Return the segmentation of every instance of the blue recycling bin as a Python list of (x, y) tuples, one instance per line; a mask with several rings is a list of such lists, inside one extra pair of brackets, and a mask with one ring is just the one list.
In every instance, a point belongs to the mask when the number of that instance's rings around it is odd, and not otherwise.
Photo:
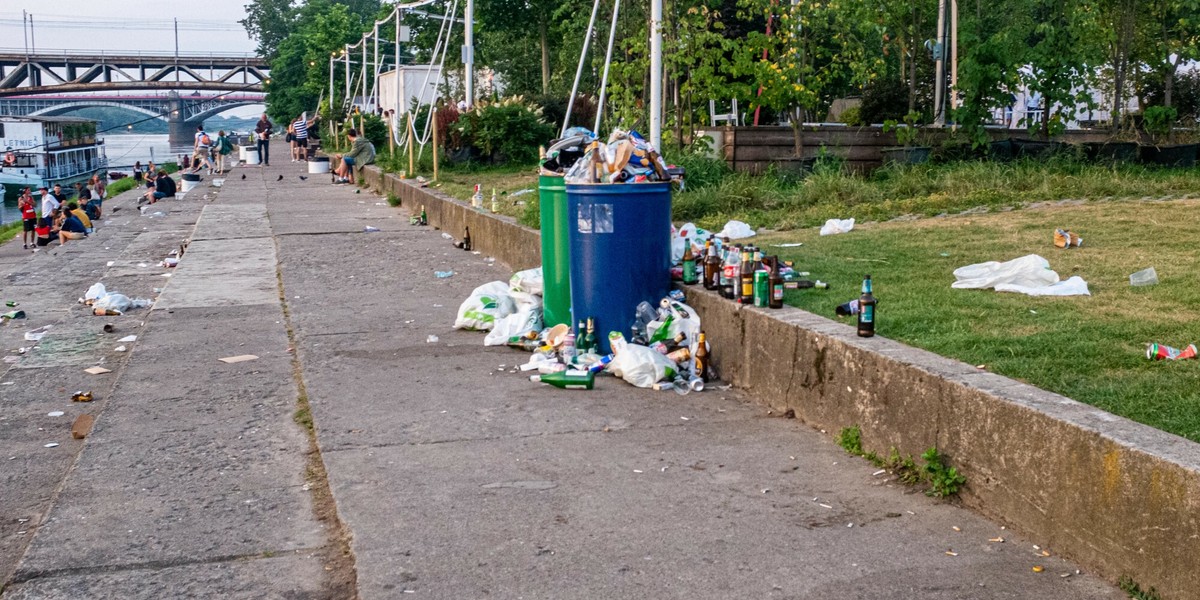
[(567, 184), (566, 189), (569, 217), (571, 311), (575, 324), (590, 317), (595, 320), (595, 331), (601, 354), (611, 353), (607, 335), (612, 331), (619, 331), (628, 339), (638, 303), (645, 301), (655, 304), (670, 291), (671, 197), (670, 182), (599, 184)]

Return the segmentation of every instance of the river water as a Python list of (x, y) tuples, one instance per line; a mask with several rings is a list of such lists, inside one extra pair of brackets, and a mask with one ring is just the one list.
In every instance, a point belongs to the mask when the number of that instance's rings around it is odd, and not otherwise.
[[(104, 134), (105, 147), (110, 167), (108, 171), (123, 171), (128, 173), (135, 162), (140, 161), (144, 167), (151, 159), (158, 164), (175, 161), (179, 154), (192, 151), (190, 147), (171, 149), (167, 134)], [(0, 224), (5, 224), (20, 219), (15, 200), (0, 203)]]

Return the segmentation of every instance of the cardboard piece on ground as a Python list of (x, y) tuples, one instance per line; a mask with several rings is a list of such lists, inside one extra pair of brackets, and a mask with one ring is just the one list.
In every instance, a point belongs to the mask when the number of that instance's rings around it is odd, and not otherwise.
[(103, 367), (98, 366), (94, 366), (84, 370), (87, 373), (94, 375), (109, 373), (111, 372), (111, 370)]
[(89, 414), (80, 414), (75, 420), (72, 426), (72, 437), (75, 439), (84, 439), (90, 432), (94, 423), (94, 417)]
[(217, 359), (228, 364), (235, 363), (247, 361), (256, 360), (260, 357), (255, 355), (240, 355), (236, 356), (228, 357)]

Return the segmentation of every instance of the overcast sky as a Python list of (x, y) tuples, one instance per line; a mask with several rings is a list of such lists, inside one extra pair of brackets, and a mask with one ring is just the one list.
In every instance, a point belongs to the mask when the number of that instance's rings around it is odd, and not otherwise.
[[(70, 50), (104, 51), (123, 50), (170, 54), (175, 50), (174, 18), (179, 20), (179, 49), (181, 53), (248, 53), (254, 51), (255, 45), (238, 21), (245, 16), (245, 4), (250, 0), (203, 0), (199, 2), (172, 0), (124, 0), (120, 2), (104, 0), (0, 0), (0, 49), (24, 52), (26, 43), (22, 28), (22, 9), (33, 15), (33, 42), (37, 51)], [(230, 110), (226, 115), (249, 115), (261, 112), (261, 106)]]

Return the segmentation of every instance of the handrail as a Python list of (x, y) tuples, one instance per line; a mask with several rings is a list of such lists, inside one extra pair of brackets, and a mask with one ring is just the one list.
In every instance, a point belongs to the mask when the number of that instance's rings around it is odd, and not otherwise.
[[(22, 48), (0, 47), (0, 54), (7, 54), (27, 56), (31, 59), (58, 58), (66, 56), (93, 57), (140, 57), (169, 59), (174, 60), (176, 55), (168, 51), (120, 50), (58, 49), (51, 51), (42, 50), (28, 53)], [(266, 61), (255, 53), (251, 52), (179, 52), (178, 57), (182, 59), (202, 58), (249, 59), (260, 61)]]

